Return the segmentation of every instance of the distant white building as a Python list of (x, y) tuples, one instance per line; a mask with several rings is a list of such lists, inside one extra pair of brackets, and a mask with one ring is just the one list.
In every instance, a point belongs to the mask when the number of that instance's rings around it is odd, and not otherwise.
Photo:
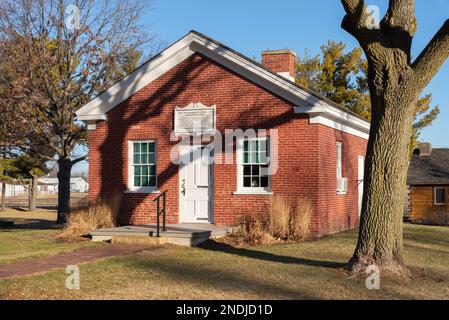
[[(53, 194), (58, 192), (58, 178), (53, 178), (44, 177), (39, 179), (39, 183), (38, 187), (39, 193), (44, 194)], [(70, 178), (70, 191), (78, 193), (84, 193), (88, 192), (88, 183), (84, 179), (77, 177), (79, 178)]]
[(89, 188), (88, 189), (88, 184), (83, 178), (77, 177), (79, 178), (71, 178), (70, 183), (71, 192), (82, 193), (87, 193)]
[[(43, 177), (38, 179), (38, 194), (54, 194), (58, 193), (58, 179), (56, 178)], [(70, 178), (70, 188), (71, 192), (80, 193), (88, 193), (88, 183), (84, 179), (80, 178)], [(6, 184), (6, 197), (11, 197), (24, 195), (27, 193), (27, 189), (23, 185), (17, 184)]]
[(23, 185), (17, 184), (6, 184), (6, 197), (10, 197), (19, 196), (25, 194), (26, 194), (27, 191)]

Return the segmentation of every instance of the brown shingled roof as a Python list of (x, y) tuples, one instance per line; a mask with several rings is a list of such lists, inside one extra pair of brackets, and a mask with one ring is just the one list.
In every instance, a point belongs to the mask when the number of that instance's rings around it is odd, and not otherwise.
[(409, 166), (407, 184), (410, 185), (449, 185), (449, 149), (445, 148), (434, 148), (431, 152), (430, 156), (420, 156), (419, 151), (415, 150)]

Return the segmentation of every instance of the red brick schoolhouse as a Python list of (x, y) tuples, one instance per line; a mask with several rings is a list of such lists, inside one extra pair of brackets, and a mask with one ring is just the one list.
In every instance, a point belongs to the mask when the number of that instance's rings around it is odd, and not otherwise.
[[(270, 195), (280, 195), (293, 204), (299, 197), (309, 199), (313, 208), (311, 232), (318, 236), (358, 227), (363, 184), (364, 160), (369, 132), (369, 123), (346, 109), (294, 83), (296, 54), (289, 50), (267, 51), (262, 53), (261, 64), (202, 34), (193, 31), (157, 55), (79, 110), (76, 117), (88, 124), (89, 162), (89, 202), (121, 194), (121, 208), (120, 221), (124, 226), (154, 223), (156, 215), (154, 198), (166, 190), (167, 223), (204, 223), (220, 225), (234, 224), (240, 216), (248, 214), (265, 214)], [(221, 161), (204, 161), (204, 149), (212, 140), (220, 150), (213, 150), (214, 156), (221, 156)], [(239, 131), (245, 133), (226, 143), (225, 132)], [(245, 135), (246, 130), (253, 130), (257, 135)], [(267, 170), (275, 159), (275, 170)], [(175, 161), (186, 156), (192, 161)], [(226, 148), (231, 151), (224, 155)], [(199, 123), (199, 131), (194, 129)]]

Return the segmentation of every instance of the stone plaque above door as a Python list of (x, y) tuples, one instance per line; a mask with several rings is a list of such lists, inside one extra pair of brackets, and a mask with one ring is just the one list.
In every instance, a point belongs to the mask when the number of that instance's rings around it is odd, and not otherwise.
[(174, 113), (174, 130), (175, 134), (179, 135), (186, 134), (190, 135), (199, 134), (214, 134), (216, 127), (216, 105), (208, 107), (200, 103), (192, 103), (187, 106), (183, 108), (176, 107)]

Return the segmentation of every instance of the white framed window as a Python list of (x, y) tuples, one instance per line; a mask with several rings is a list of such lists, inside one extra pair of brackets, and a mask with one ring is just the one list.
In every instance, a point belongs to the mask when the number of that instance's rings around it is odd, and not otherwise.
[(270, 194), (269, 157), (270, 151), (269, 138), (265, 137), (260, 137), (258, 138), (242, 138), (237, 141), (238, 180), (238, 190), (235, 194)]
[(437, 205), (446, 205), (446, 188), (442, 187), (435, 187), (434, 190), (434, 204)]
[(337, 168), (336, 166), (337, 174), (337, 180), (339, 180), (343, 178), (342, 171), (342, 142), (338, 141), (337, 141), (336, 145), (337, 155)]
[(342, 164), (343, 160), (342, 149), (342, 142), (337, 140), (336, 145), (336, 156), (337, 162), (336, 167), (337, 187), (337, 194), (346, 194), (348, 189), (348, 179), (343, 177)]
[(128, 146), (128, 191), (148, 193), (157, 191), (157, 166), (156, 145), (156, 141), (149, 140), (147, 141), (129, 141)]

